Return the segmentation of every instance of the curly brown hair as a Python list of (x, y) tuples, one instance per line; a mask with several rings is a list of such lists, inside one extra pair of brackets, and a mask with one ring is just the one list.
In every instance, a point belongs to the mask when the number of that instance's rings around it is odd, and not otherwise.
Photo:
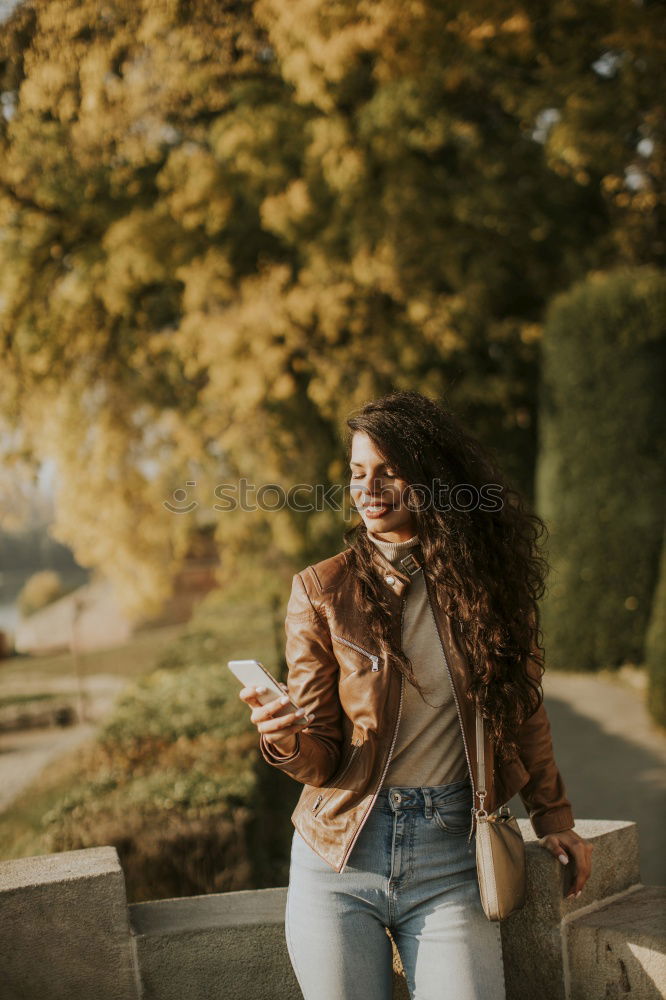
[[(396, 391), (369, 402), (347, 420), (346, 445), (349, 460), (354, 432), (367, 433), (384, 460), (409, 485), (404, 499), (413, 515), (422, 550), (425, 573), (436, 595), (440, 589), (470, 665), (471, 679), (465, 696), (478, 704), (499, 760), (517, 756), (516, 730), (542, 704), (544, 659), (538, 602), (543, 595), (549, 564), (540, 549), (540, 539), (548, 534), (544, 521), (528, 508), (525, 500), (504, 476), (493, 453), (464, 428), (447, 404), (414, 391)], [(365, 614), (372, 633), (391, 665), (421, 691), (409, 657), (391, 641), (391, 605), (370, 564), (374, 547), (362, 521), (343, 532), (344, 541), (349, 547), (359, 609)], [(478, 503), (471, 509), (459, 509), (454, 503), (444, 512), (438, 502), (422, 502), (431, 497), (436, 483), (474, 489), (480, 497), (491, 496), (490, 485), (501, 494), (500, 502)]]

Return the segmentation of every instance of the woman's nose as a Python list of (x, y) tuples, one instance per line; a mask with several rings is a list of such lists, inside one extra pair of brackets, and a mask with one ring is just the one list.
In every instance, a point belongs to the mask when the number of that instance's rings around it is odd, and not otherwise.
[(382, 485), (381, 480), (377, 480), (375, 483), (371, 483), (366, 487), (363, 488), (362, 497), (366, 499), (380, 498), (382, 494)]

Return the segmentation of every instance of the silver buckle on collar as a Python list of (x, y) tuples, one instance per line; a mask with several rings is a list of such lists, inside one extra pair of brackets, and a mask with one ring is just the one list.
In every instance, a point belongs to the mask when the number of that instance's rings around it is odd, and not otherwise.
[(416, 574), (421, 568), (421, 565), (412, 552), (400, 560), (400, 562), (406, 572), (411, 576)]

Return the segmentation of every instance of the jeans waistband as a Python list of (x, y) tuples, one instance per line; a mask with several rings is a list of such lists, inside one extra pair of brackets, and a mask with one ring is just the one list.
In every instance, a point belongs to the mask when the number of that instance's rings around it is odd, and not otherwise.
[(388, 805), (405, 809), (421, 810), (429, 805), (433, 800), (441, 802), (451, 797), (466, 793), (471, 796), (472, 788), (469, 776), (459, 781), (440, 785), (415, 786), (390, 785), (381, 789), (378, 796)]

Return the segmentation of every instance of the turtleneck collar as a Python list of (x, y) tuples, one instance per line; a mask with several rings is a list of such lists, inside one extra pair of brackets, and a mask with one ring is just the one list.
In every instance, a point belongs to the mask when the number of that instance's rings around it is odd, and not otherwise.
[(371, 531), (367, 529), (367, 536), (390, 562), (397, 568), (398, 561), (403, 558), (410, 551), (415, 548), (420, 544), (420, 540), (417, 534), (406, 540), (398, 542), (389, 542), (378, 537)]

